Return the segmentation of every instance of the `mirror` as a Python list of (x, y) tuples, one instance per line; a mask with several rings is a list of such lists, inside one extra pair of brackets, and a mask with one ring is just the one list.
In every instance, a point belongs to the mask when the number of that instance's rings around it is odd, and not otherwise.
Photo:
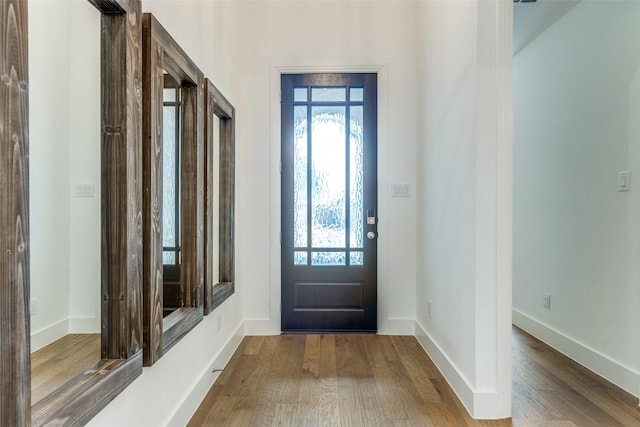
[(163, 105), (162, 162), (162, 230), (163, 300), (163, 318), (169, 315), (182, 307), (181, 264), (181, 193), (180, 189), (181, 181), (181, 164), (182, 92), (180, 84), (169, 74), (165, 70), (164, 75)]
[[(71, 260), (55, 263), (59, 270), (69, 270), (69, 307), (77, 307), (68, 313), (83, 317), (82, 310), (91, 308), (92, 304), (81, 302), (93, 298), (93, 316), (85, 316), (84, 322), (100, 332), (100, 352), (97, 362), (75, 374), (41, 398), (36, 398), (31, 409), (31, 425), (84, 425), (142, 372), (142, 324), (139, 309), (142, 294), (141, 267), (142, 251), (140, 226), (141, 212), (141, 171), (139, 165), (141, 154), (141, 102), (140, 98), (141, 64), (135, 53), (140, 45), (141, 1), (131, 0), (121, 5), (118, 0), (89, 0), (103, 15), (93, 17), (99, 21), (101, 37), (95, 60), (100, 70), (98, 81), (84, 75), (78, 63), (88, 59), (59, 49), (67, 49), (70, 41), (57, 43), (52, 57), (47, 59), (44, 70), (54, 61), (69, 58), (69, 69), (40, 88), (37, 83), (29, 89), (32, 96), (48, 90), (54, 92), (45, 98), (54, 104), (46, 106), (41, 117), (53, 117), (66, 108), (78, 117), (86, 114), (85, 108), (73, 95), (68, 102), (66, 96), (82, 90), (73, 81), (88, 79), (89, 90), (99, 91), (101, 98), (93, 97), (100, 109), (92, 131), (77, 119), (63, 118), (53, 129), (66, 129), (59, 134), (46, 134), (50, 153), (58, 162), (45, 178), (66, 184), (66, 197), (53, 195), (49, 200), (67, 207), (66, 212), (74, 212), (71, 207), (75, 202), (99, 207), (95, 216), (82, 213), (79, 218), (68, 219), (63, 227), (47, 218), (36, 217), (31, 222), (35, 228), (42, 225), (45, 232), (56, 233), (74, 240), (74, 250), (47, 249), (46, 256), (53, 257), (68, 251)], [(49, 30), (49, 34), (60, 32), (76, 23), (81, 9), (68, 4), (67, 16), (59, 17), (66, 25), (52, 15), (43, 17), (45, 23), (57, 25)], [(84, 282), (95, 282), (72, 270), (71, 264), (83, 263), (83, 256), (93, 259), (94, 267), (86, 276), (99, 277), (99, 292)], [(85, 225), (82, 219), (88, 219), (98, 233), (69, 232), (77, 225), (84, 230)], [(26, 425), (29, 421), (18, 421), (2, 412), (1, 422), (9, 421), (7, 425)], [(81, 243), (100, 242), (100, 250), (88, 250), (84, 254)], [(85, 197), (93, 193), (94, 204), (89, 203), (84, 199), (76, 201), (73, 196)], [(45, 206), (37, 215), (59, 215)], [(29, 389), (27, 385), (27, 396), (21, 404), (28, 412), (29, 402)], [(31, 373), (26, 368), (18, 373), (28, 381)], [(34, 135), (41, 131), (39, 123), (31, 128)], [(36, 301), (36, 314), (46, 301)], [(41, 269), (37, 256), (31, 265)], [(89, 158), (98, 160), (96, 164), (85, 165)], [(17, 299), (14, 304), (24, 303), (26, 312), (27, 301)], [(67, 153), (81, 154), (78, 161)], [(99, 147), (99, 155), (89, 149)], [(37, 192), (37, 178), (32, 184)], [(74, 280), (78, 280), (78, 286), (71, 287)], [(16, 324), (16, 337), (21, 325)], [(50, 7), (62, 7), (59, 2)], [(91, 144), (86, 141), (95, 140), (98, 144)], [(25, 337), (26, 349), (30, 340)], [(56, 141), (64, 147), (55, 146)], [(75, 306), (74, 299), (81, 303)], [(71, 243), (60, 244), (71, 247)]]
[(235, 292), (234, 233), (235, 179), (235, 109), (216, 87), (207, 78), (206, 83), (207, 100), (205, 112), (207, 142), (205, 146), (206, 155), (205, 182), (206, 217), (205, 232), (205, 314), (208, 314)]
[(31, 400), (34, 405), (53, 391), (100, 361), (100, 69), (100, 12), (87, 2), (66, 2), (30, 1), (29, 5), (30, 147), (30, 197), (31, 297)]
[[(0, 116), (3, 146), (0, 152), (0, 194), (6, 203), (0, 211), (3, 236), (2, 265), (0, 303), (4, 319), (0, 324), (1, 387), (8, 397), (0, 408), (0, 423), (9, 425), (35, 425), (84, 425), (142, 372), (142, 343), (149, 338), (148, 307), (157, 307), (150, 303), (148, 288), (143, 288), (143, 269), (147, 268), (142, 249), (144, 225), (142, 187), (142, 128), (147, 129), (142, 114), (142, 64), (139, 54), (142, 44), (140, 28), (142, 23), (141, 0), (88, 0), (101, 12), (100, 155), (100, 276), (101, 360), (30, 407), (29, 267), (30, 249), (28, 187), (28, 145), (29, 133), (27, 92), (35, 89), (28, 86), (27, 29), (27, 0), (8, 0), (0, 3), (4, 19), (0, 33), (0, 41), (7, 54), (0, 57), (2, 69), (12, 69), (0, 97), (12, 119), (7, 122)], [(204, 157), (201, 125), (204, 119), (204, 88), (202, 75), (160, 26), (147, 25), (148, 29), (155, 28), (163, 47), (171, 55), (161, 55), (168, 74), (180, 82), (183, 91), (182, 162), (181, 204), (197, 208), (182, 210), (182, 228), (181, 257), (184, 267), (180, 274), (183, 305), (165, 318), (160, 314), (161, 347), (164, 352), (202, 318), (204, 202), (203, 165), (197, 161)], [(164, 89), (162, 84), (155, 84), (154, 88)]]
[(149, 366), (155, 362), (202, 319), (204, 278), (203, 260), (204, 224), (204, 139), (204, 80), (201, 72), (175, 41), (151, 14), (144, 14), (142, 30), (143, 48), (143, 141), (143, 238), (145, 247), (143, 261), (143, 284), (144, 365)]

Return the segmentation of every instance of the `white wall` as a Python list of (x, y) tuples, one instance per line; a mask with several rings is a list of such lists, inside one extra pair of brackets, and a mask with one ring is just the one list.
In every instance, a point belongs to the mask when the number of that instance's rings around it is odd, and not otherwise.
[[(35, 313), (32, 317), (32, 351), (70, 332), (99, 332), (99, 255), (100, 235), (99, 212), (100, 206), (99, 129), (99, 43), (100, 37), (99, 14), (88, 2), (79, 0), (29, 0), (30, 117), (31, 299), (35, 301)], [(94, 198), (76, 198), (72, 190), (76, 183), (93, 184), (96, 192)]]
[(379, 126), (378, 143), (379, 199), (378, 330), (382, 333), (413, 334), (415, 282), (415, 196), (403, 199), (390, 197), (390, 183), (415, 183), (416, 82), (414, 2), (289, 1), (245, 1), (226, 3), (238, 39), (234, 45), (240, 54), (239, 71), (242, 84), (238, 101), (237, 158), (239, 170), (250, 171), (237, 176), (237, 209), (238, 279), (247, 287), (243, 307), (247, 322), (248, 333), (280, 333), (280, 249), (279, 242), (280, 220), (280, 178), (279, 174), (280, 132), (279, 75), (286, 72), (337, 71), (373, 71), (379, 73)]
[[(68, 314), (68, 299), (69, 207), (68, 148), (69, 130), (67, 125), (69, 100), (67, 95), (68, 85), (68, 17), (66, 8), (51, 2), (32, 0), (29, 4), (29, 77), (30, 81), (29, 110), (30, 132), (30, 204), (31, 298), (36, 300), (37, 310), (31, 319), (32, 334), (66, 321)], [(60, 23), (60, 29), (48, 38), (44, 30), (49, 19)], [(33, 350), (43, 345), (32, 339)], [(65, 334), (66, 325), (61, 325), (59, 335)]]
[[(68, 83), (70, 104), (68, 121), (69, 133), (69, 222), (69, 329), (72, 333), (91, 332), (98, 333), (100, 329), (100, 280), (101, 226), (100, 218), (101, 198), (100, 136), (101, 132), (100, 107), (100, 13), (87, 1), (77, 0), (70, 3), (69, 20), (72, 24), (69, 31), (69, 70)], [(94, 193), (94, 197), (76, 197), (75, 185), (92, 185)]]
[(497, 418), (510, 416), (511, 375), (510, 342), (511, 275), (511, 72), (512, 2), (468, 1), (452, 2), (421, 2), (417, 16), (419, 23), (420, 88), (418, 162), (418, 185), (416, 331), (419, 339), (471, 414), (478, 418)]
[[(514, 214), (514, 322), (634, 394), (638, 395), (638, 306), (640, 197), (638, 192), (640, 155), (640, 3), (620, 1), (588, 1), (584, 0), (519, 53), (514, 59), (515, 187)], [(617, 192), (617, 172), (627, 170), (634, 172), (631, 192)], [(543, 309), (543, 292), (551, 293), (551, 310)]]

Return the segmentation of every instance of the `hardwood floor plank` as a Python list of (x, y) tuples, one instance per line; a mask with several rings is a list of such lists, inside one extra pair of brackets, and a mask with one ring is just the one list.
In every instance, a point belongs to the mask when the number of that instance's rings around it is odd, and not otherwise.
[(234, 426), (241, 427), (254, 427), (254, 424), (251, 423), (253, 412), (252, 410), (240, 409), (235, 411), (234, 411), (229, 420), (229, 424)]
[(69, 334), (32, 353), (31, 358), (31, 398), (32, 404), (37, 403), (52, 392), (99, 362), (101, 358), (100, 349), (100, 334)]
[[(528, 359), (530, 364), (529, 369), (520, 372), (529, 374), (533, 371), (538, 378), (544, 378), (545, 383), (551, 386), (543, 389), (536, 389), (536, 395), (545, 402), (547, 406), (551, 406), (563, 414), (563, 418), (573, 420), (577, 425), (610, 426), (617, 426), (640, 425), (640, 414), (636, 406), (637, 402), (626, 393), (539, 341), (518, 329), (514, 327), (514, 353)], [(522, 380), (529, 382), (529, 376)]]
[(259, 397), (256, 410), (254, 410), (251, 419), (251, 426), (272, 426), (276, 413), (276, 407), (274, 402), (278, 401), (282, 388), (284, 374), (286, 370), (290, 352), (292, 347), (292, 341), (290, 336), (278, 336), (271, 340), (275, 345), (275, 351), (270, 361), (266, 365), (266, 375), (263, 377), (261, 386), (255, 391)]
[(365, 425), (383, 425), (385, 418), (384, 414), (382, 410), (382, 406), (369, 361), (368, 355), (364, 344), (365, 336), (361, 335), (353, 335), (353, 349), (351, 362), (354, 364), (353, 369), (355, 380), (355, 390), (359, 403), (364, 410), (363, 411)]
[(318, 406), (319, 418), (318, 426), (325, 427), (341, 427), (340, 409), (339, 398), (339, 393), (337, 392), (324, 392), (320, 394), (319, 407)]
[(305, 349), (303, 363), (303, 372), (310, 374), (314, 378), (318, 378), (319, 374), (320, 346), (321, 338), (323, 336), (316, 334), (306, 336), (305, 345)]
[(273, 426), (295, 426), (296, 419), (297, 415), (297, 405), (289, 403), (276, 403), (275, 416), (273, 423)]
[(370, 363), (372, 373), (380, 399), (381, 408), (388, 423), (401, 425), (409, 421), (409, 417), (407, 413), (402, 390), (400, 385), (389, 369), (385, 360), (380, 342), (380, 340), (367, 336), (365, 339), (366, 350)]
[(537, 394), (535, 390), (531, 388), (514, 369), (514, 378), (512, 390), (512, 413), (518, 414), (519, 422), (525, 425), (532, 425), (546, 423), (562, 422), (561, 415)]
[(438, 403), (441, 399), (431, 380), (434, 376), (432, 372), (431, 376), (425, 368), (432, 364), (423, 350), (421, 354), (410, 351), (407, 345), (409, 341), (416, 341), (411, 337), (391, 337), (394, 344), (405, 357), (402, 358), (402, 362), (419, 395), (424, 403)]
[(465, 426), (492, 427), (520, 426), (533, 427), (589, 427), (640, 426), (640, 412), (635, 398), (593, 374), (521, 331), (513, 329), (513, 419), (497, 420), (473, 420), (450, 387), (414, 337), (345, 334), (287, 335), (268, 337), (246, 337), (190, 421), (189, 426), (350, 426), (361, 427), (412, 426), (461, 427)]
[(296, 413), (295, 422), (291, 425), (298, 426), (314, 426), (314, 427), (319, 425), (319, 413), (318, 402), (312, 403), (307, 403), (299, 402), (296, 407)]
[(245, 355), (255, 355), (259, 353), (265, 341), (266, 337), (262, 336), (252, 336), (250, 340), (247, 340), (247, 344), (244, 348), (243, 353)]
[(336, 341), (334, 335), (321, 335), (320, 348), (319, 373), (320, 381), (320, 393), (329, 395), (338, 394), (338, 389), (337, 369), (336, 360)]
[(356, 394), (355, 387), (355, 382), (351, 357), (352, 350), (351, 347), (351, 335), (340, 335), (336, 337), (336, 364), (338, 384), (339, 409), (341, 424), (346, 427), (357, 426), (363, 418), (362, 408), (359, 404)]
[(282, 385), (277, 402), (280, 403), (297, 404), (301, 384), (300, 379), (302, 375), (302, 366), (305, 348), (305, 335), (292, 335), (291, 337), (292, 345), (283, 376)]
[(242, 380), (240, 388), (237, 393), (244, 398), (238, 404), (237, 409), (253, 408), (262, 404), (262, 396), (259, 392), (263, 385), (263, 381), (269, 372), (268, 368), (270, 363), (274, 358), (277, 346), (276, 340), (265, 340), (264, 337), (253, 337), (250, 344), (251, 351), (244, 354), (244, 361), (248, 366), (246, 373)]

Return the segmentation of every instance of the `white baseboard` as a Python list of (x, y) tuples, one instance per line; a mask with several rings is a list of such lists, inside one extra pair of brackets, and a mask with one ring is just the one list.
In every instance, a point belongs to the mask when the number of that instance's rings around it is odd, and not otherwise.
[(217, 379), (220, 373), (218, 372), (213, 372), (213, 369), (223, 369), (231, 358), (245, 336), (244, 331), (244, 323), (241, 323), (224, 345), (213, 358), (209, 365), (202, 373), (198, 381), (194, 385), (171, 418), (167, 426), (181, 427), (187, 425), (193, 415), (211, 387)]
[(474, 391), (464, 376), (460, 372), (458, 368), (452, 363), (448, 357), (431, 337), (423, 326), (416, 320), (415, 325), (416, 337), (423, 348), (447, 381), (466, 409), (468, 413), (472, 415), (474, 404)]
[(378, 334), (383, 335), (403, 335), (414, 336), (416, 331), (415, 326), (415, 319), (387, 319), (380, 322), (378, 326)]
[(477, 391), (471, 386), (469, 382), (447, 355), (433, 339), (419, 322), (415, 320), (415, 325), (416, 337), (428, 355), (442, 374), (469, 414), (475, 419), (500, 419), (510, 416), (504, 413), (502, 398), (496, 391)]
[(36, 351), (53, 342), (61, 338), (69, 333), (69, 319), (64, 319), (31, 334), (31, 352)]
[(246, 319), (244, 322), (246, 336), (262, 336), (281, 335), (281, 326), (279, 321), (275, 321), (271, 319)]
[(69, 318), (69, 333), (76, 334), (88, 334), (101, 333), (100, 324), (100, 319), (93, 317), (81, 317)]
[(36, 351), (57, 340), (68, 334), (83, 333), (101, 333), (99, 320), (95, 317), (82, 317), (64, 319), (31, 334), (31, 352)]
[(512, 320), (513, 324), (590, 370), (637, 397), (639, 396), (638, 384), (640, 384), (640, 374), (632, 369), (604, 355), (584, 344), (579, 342), (568, 336), (514, 308), (512, 312)]

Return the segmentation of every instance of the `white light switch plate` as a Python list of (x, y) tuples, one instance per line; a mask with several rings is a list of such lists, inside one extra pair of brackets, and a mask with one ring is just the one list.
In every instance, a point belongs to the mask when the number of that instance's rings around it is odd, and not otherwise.
[(76, 197), (94, 197), (94, 185), (92, 184), (76, 184), (75, 187), (75, 193)]
[(617, 188), (619, 192), (625, 191), (629, 191), (630, 189), (631, 181), (631, 173), (628, 171), (620, 171), (622, 172), (618, 172), (617, 184)]
[(394, 183), (396, 184), (392, 184), (392, 197), (409, 197), (411, 196), (410, 191), (410, 186), (409, 184), (399, 183)]

